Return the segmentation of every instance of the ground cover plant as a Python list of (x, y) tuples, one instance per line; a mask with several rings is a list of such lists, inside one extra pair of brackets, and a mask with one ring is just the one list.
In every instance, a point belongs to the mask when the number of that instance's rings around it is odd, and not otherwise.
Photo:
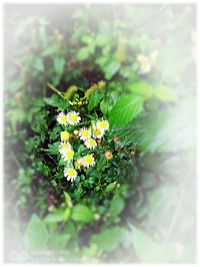
[(4, 14), (5, 36), (5, 79), (4, 102), (4, 158), (5, 262), (38, 262), (83, 263), (94, 262), (125, 263), (136, 262), (145, 263), (194, 262), (196, 258), (195, 225), (195, 133), (195, 47), (196, 43), (195, 26), (195, 9), (193, 5), (111, 5), (48, 5), (48, 15), (46, 5), (6, 5)]

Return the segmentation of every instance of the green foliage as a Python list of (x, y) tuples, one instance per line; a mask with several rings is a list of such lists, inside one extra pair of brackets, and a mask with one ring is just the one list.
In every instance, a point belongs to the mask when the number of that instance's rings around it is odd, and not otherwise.
[[(5, 182), (6, 238), (6, 261), (10, 262), (10, 256), (13, 251), (20, 256), (23, 249), (29, 251), (29, 261), (35, 263), (38, 254), (44, 252), (56, 252), (56, 256), (52, 261), (58, 263), (100, 263), (104, 262), (133, 263), (188, 263), (195, 262), (195, 211), (196, 183), (191, 177), (195, 177), (195, 87), (195, 51), (196, 47), (195, 26), (195, 8), (191, 5), (158, 5), (144, 6), (124, 4), (120, 5), (93, 6), (48, 7), (48, 14), (59, 12), (59, 20), (55, 21), (52, 16), (45, 14), (41, 8), (33, 17), (31, 9), (26, 16), (20, 7), (5, 7), (5, 40), (7, 44), (5, 48), (4, 134)], [(96, 138), (97, 147), (89, 150), (80, 139), (77, 132), (83, 127), (90, 127), (102, 118), (109, 121), (110, 128), (102, 138)], [(68, 130), (74, 153), (73, 165), (65, 161), (60, 153), (60, 132)], [(68, 113), (73, 110), (80, 113), (82, 119), (79, 125), (59, 125), (56, 119), (60, 112)], [(95, 154), (95, 165), (89, 168), (77, 165), (78, 159), (89, 153)], [(64, 176), (64, 169), (73, 166), (78, 174), (73, 182)], [(49, 256), (39, 259), (49, 263), (51, 260)], [(62, 250), (67, 253), (57, 257)]]
[(123, 210), (125, 206), (125, 204), (124, 200), (121, 196), (117, 195), (112, 199), (112, 200), (110, 204), (110, 210), (111, 216), (116, 216), (120, 214)]
[(122, 127), (126, 125), (135, 118), (142, 109), (143, 105), (143, 99), (139, 96), (130, 95), (126, 95), (121, 97), (120, 97), (118, 101), (117, 101), (112, 109), (110, 114), (109, 121), (112, 124), (110, 125), (114, 125), (118, 127)]
[(46, 226), (44, 224), (38, 216), (34, 214), (31, 219), (27, 226), (24, 237), (24, 242), (26, 246), (26, 248), (30, 250), (30, 251), (35, 250), (42, 250), (46, 248), (47, 248), (48, 238), (48, 234)]
[(132, 238), (131, 241), (133, 244), (133, 246), (139, 259), (142, 263), (159, 263), (165, 261), (165, 251), (166, 247), (163, 245), (158, 243), (151, 238), (148, 234), (132, 225), (131, 226), (131, 234), (130, 232)]
[(86, 206), (79, 204), (77, 204), (77, 205), (73, 207), (72, 214), (72, 219), (75, 221), (80, 222), (87, 223), (93, 220), (94, 219), (94, 215), (92, 211)]
[(123, 232), (123, 228), (118, 227), (114, 227), (111, 229), (106, 229), (104, 230), (100, 233), (94, 236), (93, 235), (92, 242), (97, 245), (98, 249), (101, 251), (105, 251), (109, 252), (113, 250), (122, 242)]

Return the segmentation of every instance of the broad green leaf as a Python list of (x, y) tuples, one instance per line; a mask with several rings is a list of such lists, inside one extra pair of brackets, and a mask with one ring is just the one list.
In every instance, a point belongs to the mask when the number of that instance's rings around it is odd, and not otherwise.
[(159, 86), (154, 88), (154, 92), (153, 95), (158, 99), (162, 101), (173, 101), (171, 102), (177, 101), (177, 96), (175, 92), (175, 91), (168, 87), (164, 86)]
[(56, 107), (57, 107), (61, 110), (64, 110), (68, 108), (69, 107), (69, 103), (68, 100), (64, 99), (59, 96), (54, 94), (55, 95), (53, 95), (49, 98), (44, 98), (44, 102), (48, 104), (49, 105)]
[(104, 92), (101, 90), (97, 90), (90, 96), (89, 100), (88, 109), (90, 111), (94, 109), (99, 103), (103, 97), (104, 96)]
[(139, 82), (141, 83), (137, 83), (131, 84), (129, 85), (128, 88), (131, 93), (137, 94), (143, 97), (145, 98), (143, 99), (148, 99), (152, 97), (153, 91), (153, 89), (151, 85), (147, 83), (143, 82)]
[(108, 193), (109, 192), (113, 191), (116, 187), (116, 183), (114, 182), (112, 183), (111, 183), (107, 186), (105, 191)]
[(110, 38), (106, 35), (102, 34), (98, 34), (96, 40), (96, 45), (99, 46), (105, 46), (108, 42), (109, 44)]
[(105, 67), (104, 68), (105, 75), (106, 79), (110, 80), (113, 76), (114, 75), (116, 74), (120, 67), (120, 63), (116, 61), (114, 61), (112, 62)]
[(116, 216), (120, 214), (123, 210), (125, 206), (125, 202), (123, 198), (119, 195), (115, 195), (110, 204), (110, 210), (109, 210), (112, 216)]
[(165, 250), (166, 246), (162, 244), (157, 243), (151, 236), (144, 231), (132, 225), (131, 226), (131, 236), (134, 249), (139, 259), (142, 263), (158, 263), (165, 262)]
[(143, 113), (137, 118), (129, 125), (119, 130), (118, 135), (122, 140), (128, 144), (132, 144), (132, 147), (138, 149), (142, 151), (157, 152), (174, 152), (189, 148), (195, 145), (194, 144), (195, 136), (193, 111), (194, 107), (194, 101), (187, 100), (173, 107), (165, 109), (161, 112), (156, 111), (149, 113)]
[(66, 245), (67, 245), (70, 239), (70, 235), (62, 232), (58, 232), (52, 231), (52, 232), (49, 237), (49, 244), (50, 250), (51, 248), (54, 252), (55, 250), (60, 251), (66, 249)]
[(40, 58), (36, 58), (34, 65), (35, 69), (39, 71), (39, 72), (43, 72), (44, 70), (44, 66), (43, 62)]
[(74, 221), (82, 222), (84, 223), (88, 223), (94, 219), (94, 215), (92, 211), (86, 206), (81, 204), (77, 204), (77, 205), (73, 207), (71, 216)]
[(61, 76), (63, 73), (65, 64), (65, 60), (62, 58), (56, 58), (58, 57), (54, 58), (54, 68), (57, 75)]
[(149, 84), (145, 82), (142, 82), (138, 83), (134, 83), (129, 85), (128, 87), (129, 91), (135, 94), (142, 96), (145, 99), (143, 100), (147, 100), (154, 97), (162, 101), (166, 102), (171, 101), (173, 102), (177, 100), (177, 96), (174, 90), (166, 86), (154, 86)]
[(49, 224), (54, 223), (58, 223), (64, 221), (65, 209), (57, 209), (47, 215), (44, 220), (44, 223)]
[(79, 49), (77, 54), (76, 57), (78, 60), (84, 60), (88, 59), (89, 55), (90, 57), (90, 51), (91, 53), (90, 48), (86, 47), (84, 47), (80, 49), (80, 51)]
[(30, 250), (41, 250), (46, 248), (47, 247), (48, 237), (48, 233), (47, 229), (45, 225), (38, 216), (34, 214), (29, 222), (25, 231), (24, 240), (26, 248)]
[(103, 114), (107, 116), (108, 116), (108, 115), (110, 112), (112, 108), (112, 104), (109, 99), (105, 98), (103, 98), (100, 104), (100, 109)]
[(126, 125), (134, 119), (142, 109), (144, 100), (143, 99), (143, 98), (139, 96), (129, 95), (125, 95), (121, 97), (117, 100), (117, 101), (112, 109), (109, 117), (109, 121), (112, 126), (122, 127)]
[(123, 228), (117, 226), (112, 228), (103, 230), (103, 231), (98, 234), (94, 235), (92, 239), (92, 243), (96, 244), (99, 250), (104, 251), (110, 252), (111, 251), (118, 247), (121, 242), (123, 242)]

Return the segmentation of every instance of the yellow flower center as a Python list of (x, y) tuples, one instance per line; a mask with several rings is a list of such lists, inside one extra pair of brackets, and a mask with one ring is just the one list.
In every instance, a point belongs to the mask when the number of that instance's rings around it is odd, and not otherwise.
[(65, 143), (64, 143), (62, 144), (61, 145), (61, 149), (68, 149), (69, 148), (69, 144)]
[(60, 137), (61, 135), (61, 140), (67, 141), (69, 138), (69, 133), (67, 131), (63, 131), (62, 133), (61, 131)]
[(69, 159), (73, 158), (73, 156), (74, 152), (72, 150), (68, 150), (66, 153), (66, 157)]
[(89, 142), (90, 145), (95, 145), (96, 143), (97, 142), (93, 139), (90, 139)]
[(82, 133), (83, 138), (84, 137), (88, 137), (89, 135), (89, 131), (88, 130), (84, 130)]
[(74, 169), (68, 169), (68, 173), (67, 171), (68, 176), (74, 176), (76, 173)]
[(94, 135), (97, 136), (101, 134), (101, 131), (98, 129), (97, 129), (94, 131)]
[(60, 119), (62, 122), (66, 122), (67, 118), (66, 115), (62, 115), (61, 114)]
[(70, 119), (72, 122), (76, 122), (77, 120), (77, 115), (76, 114), (72, 114), (71, 116), (70, 114)]
[(103, 129), (105, 129), (107, 125), (108, 124), (104, 121), (100, 122), (100, 127)]
[(85, 157), (85, 161), (87, 164), (91, 164), (93, 161), (93, 160), (92, 156), (87, 156)]

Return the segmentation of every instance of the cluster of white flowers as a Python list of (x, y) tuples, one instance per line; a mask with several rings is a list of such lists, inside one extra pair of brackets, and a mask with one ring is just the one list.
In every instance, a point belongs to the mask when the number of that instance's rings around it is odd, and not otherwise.
[(151, 71), (152, 68), (156, 61), (156, 59), (158, 55), (158, 51), (154, 50), (156, 51), (154, 51), (149, 55), (148, 56), (143, 54), (139, 54), (137, 57), (137, 60), (140, 66), (140, 72), (143, 74), (145, 74)]
[[(73, 165), (74, 155), (74, 151), (69, 141), (70, 137), (70, 133), (65, 130), (60, 133), (61, 142), (59, 147), (59, 151), (64, 161), (65, 161), (72, 166), (64, 168), (64, 175), (68, 181), (74, 181), (78, 174), (76, 170), (81, 168), (81, 167), (88, 168), (95, 165), (95, 161), (94, 154), (88, 154), (78, 159), (75, 163), (75, 169)], [(83, 141), (85, 146), (89, 149), (96, 149), (97, 145), (96, 139), (101, 139), (109, 128), (109, 124), (107, 120), (100, 119), (90, 128), (82, 127), (78, 132), (79, 139)], [(74, 111), (72, 111), (66, 114), (62, 112), (58, 114), (57, 119), (58, 123), (65, 126), (69, 125), (76, 126), (80, 123), (81, 119), (80, 114)]]

